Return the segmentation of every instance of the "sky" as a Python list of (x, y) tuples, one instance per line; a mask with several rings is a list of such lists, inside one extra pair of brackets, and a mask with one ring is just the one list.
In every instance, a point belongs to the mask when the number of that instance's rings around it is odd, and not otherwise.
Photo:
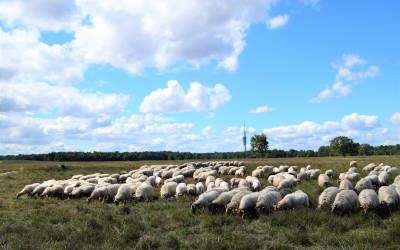
[(400, 2), (396, 0), (381, 1), (375, 0), (258, 0), (238, 1), (218, 0), (168, 1), (18, 0), (0, 0), (0, 154), (43, 153), (57, 151), (158, 151), (163, 150), (199, 152), (242, 151), (243, 122), (246, 124), (248, 138), (257, 133), (266, 133), (271, 149), (317, 149), (336, 136), (345, 135), (360, 143), (383, 145), (400, 143), (400, 8)]

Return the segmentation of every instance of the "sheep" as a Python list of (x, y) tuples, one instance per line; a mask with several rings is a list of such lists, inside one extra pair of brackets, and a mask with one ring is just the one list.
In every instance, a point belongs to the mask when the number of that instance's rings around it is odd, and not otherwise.
[(157, 176), (156, 175), (155, 182), (155, 183), (157, 187), (161, 187), (164, 183), (163, 179), (161, 177)]
[(386, 171), (389, 175), (391, 175), (398, 174), (400, 171), (400, 169), (396, 167), (392, 167)]
[(358, 197), (355, 191), (351, 190), (341, 190), (336, 196), (334, 201), (332, 205), (332, 210), (331, 208), (332, 213), (342, 215), (357, 211), (357, 210), (359, 206)]
[[(116, 195), (117, 195), (119, 188), (122, 185), (120, 184), (111, 184), (106, 186), (106, 194), (104, 198), (102, 198), (102, 201), (105, 202), (113, 202)], [(135, 185), (141, 184), (139, 183), (135, 183)]]
[(358, 173), (352, 172), (354, 173), (347, 173), (345, 174), (345, 178), (349, 180), (349, 181), (356, 182), (361, 179), (360, 174)]
[(387, 173), (388, 172), (381, 172), (378, 176), (379, 181), (379, 185), (381, 185), (382, 186), (387, 184), (389, 176)]
[(197, 195), (201, 194), (205, 192), (205, 188), (202, 182), (198, 182), (197, 184), (196, 182), (196, 193)]
[(309, 207), (309, 199), (307, 194), (300, 190), (297, 191), (286, 195), (283, 199), (279, 201), (275, 207), (275, 209), (279, 210), (284, 209), (293, 209), (301, 207)]
[(395, 184), (400, 185), (400, 175), (396, 176), (393, 182)]
[(320, 174), (321, 174), (321, 170), (319, 169), (311, 169), (310, 176), (311, 179), (317, 179)]
[(394, 186), (381, 186), (378, 191), (378, 195), (379, 203), (383, 206), (385, 206), (392, 210), (397, 208), (399, 204), (399, 196), (395, 188), (392, 187)]
[(221, 182), (225, 181), (221, 178), (216, 178), (214, 182), (215, 186), (219, 187)]
[(153, 192), (153, 187), (147, 183), (142, 183), (141, 185), (136, 188), (135, 195), (135, 199), (139, 201), (151, 201), (153, 200), (153, 196), (154, 190)]
[(242, 180), (241, 178), (233, 178), (228, 182), (230, 182), (230, 186), (233, 187), (238, 185), (241, 179)]
[(350, 167), (347, 172), (350, 173), (358, 173), (358, 169), (355, 167)]
[(177, 197), (182, 196), (186, 194), (188, 190), (186, 184), (184, 183), (179, 183), (176, 188), (176, 197), (179, 198)]
[(229, 188), (229, 184), (227, 182), (223, 181), (219, 184), (219, 187), (227, 190), (228, 192)]
[(327, 187), (320, 195), (318, 201), (318, 208), (331, 207), (337, 194), (340, 192), (340, 189), (336, 187)]
[(273, 208), (282, 198), (280, 192), (273, 190), (264, 190), (262, 191), (261, 191), (258, 197), (255, 208), (259, 212), (264, 212), (269, 213)]
[(341, 190), (352, 190), (353, 188), (353, 186), (351, 182), (348, 179), (344, 179), (340, 181), (339, 188)]
[(191, 205), (191, 209), (192, 213), (196, 213), (196, 210), (200, 208), (208, 207), (214, 199), (215, 199), (220, 195), (221, 191), (219, 190), (211, 190), (201, 194), (196, 201), (194, 201)]
[(207, 191), (209, 191), (216, 187), (214, 182), (209, 182), (207, 187)]
[(373, 185), (374, 185), (378, 186), (379, 184), (379, 179), (378, 175), (374, 175), (376, 174), (372, 175), (369, 175), (363, 178), (366, 178), (370, 180), (372, 184)]
[(156, 178), (158, 177), (154, 176), (149, 176), (146, 181), (148, 183), (153, 186), (156, 186)]
[(242, 189), (237, 188), (230, 191), (224, 192), (223, 192), (215, 199), (211, 202), (210, 206), (210, 210), (213, 212), (221, 208), (226, 208), (226, 206), (231, 200), (234, 195), (239, 192), (244, 190), (248, 190), (246, 188), (242, 188)]
[(286, 165), (283, 165), (279, 166), (279, 171), (282, 172), (287, 172), (289, 168), (290, 167)]
[(40, 185), (40, 183), (34, 183), (32, 184), (26, 185), (21, 191), (17, 193), (16, 197), (17, 199), (21, 196), (25, 194), (29, 195), (27, 196), (32, 196), (32, 193), (36, 187)]
[(301, 172), (297, 174), (297, 180), (299, 181), (308, 180), (310, 177), (310, 173), (306, 171), (301, 171)]
[(320, 174), (318, 177), (318, 185), (323, 188), (330, 186), (331, 184), (329, 176), (326, 174)]
[(252, 176), (255, 177), (260, 177), (260, 178), (264, 176), (263, 174), (263, 170), (261, 169), (256, 169), (252, 171)]
[(241, 179), (238, 185), (238, 188), (250, 188), (250, 183), (245, 179)]
[(243, 219), (248, 213), (254, 212), (255, 207), (260, 193), (258, 192), (253, 192), (243, 196), (240, 202), (239, 207), (239, 215), (240, 213)]
[(46, 188), (40, 195), (41, 197), (45, 196), (50, 197), (60, 197), (64, 195), (64, 190), (65, 188), (68, 184), (68, 182), (57, 182), (52, 185)]
[(205, 181), (205, 186), (207, 186), (208, 187), (210, 182), (216, 183), (215, 182), (216, 178), (213, 176), (208, 176)]
[(73, 198), (79, 198), (85, 196), (89, 196), (95, 188), (95, 185), (91, 184), (86, 184), (81, 186), (80, 186), (72, 191), (70, 195)]
[(373, 170), (376, 166), (376, 164), (374, 163), (369, 163), (369, 164), (365, 166), (362, 170), (366, 172)]
[(228, 214), (231, 212), (235, 212), (239, 207), (242, 197), (248, 194), (252, 193), (252, 192), (245, 188), (240, 191), (234, 195), (233, 196), (231, 200), (226, 206), (226, 213)]
[(278, 185), (277, 187), (278, 189), (291, 188), (297, 183), (295, 179), (289, 178), (282, 180)]
[(91, 194), (87, 199), (87, 202), (90, 203), (92, 199), (93, 200), (96, 199), (100, 199), (106, 196), (107, 192), (107, 186), (100, 186), (102, 187), (98, 187), (93, 190)]
[(357, 168), (358, 166), (358, 165), (357, 161), (351, 161), (349, 165), (351, 166), (349, 167), (353, 167)]
[(167, 182), (175, 182), (179, 183), (184, 182), (184, 176), (182, 175), (177, 175), (175, 176), (170, 178), (164, 181)]
[(329, 176), (331, 178), (333, 178), (334, 174), (334, 171), (331, 169), (329, 169), (325, 171), (325, 174)]
[(260, 192), (269, 191), (277, 191), (278, 193), (279, 189), (277, 187), (273, 186), (266, 186), (265, 188), (260, 191)]
[(235, 171), (235, 176), (244, 176), (246, 171), (245, 170), (242, 166), (240, 169), (239, 167), (239, 169)]
[(255, 191), (259, 190), (261, 188), (261, 184), (258, 178), (257, 177), (247, 176), (246, 179), (250, 184), (252, 189)]
[[(125, 204), (126, 202), (131, 201), (132, 197), (136, 190), (139, 185), (141, 185), (139, 182), (134, 184), (128, 183), (120, 185), (115, 196), (114, 197), (114, 201), (116, 204), (117, 205), (122, 202)], [(106, 193), (107, 191), (107, 187), (105, 187)]]
[(358, 197), (361, 208), (364, 210), (364, 214), (365, 213), (370, 210), (374, 210), (378, 207), (379, 203), (379, 201), (377, 193), (372, 189), (364, 189), (359, 193), (359, 197)]
[(57, 181), (55, 180), (48, 180), (36, 186), (33, 190), (31, 194), (32, 194), (32, 196), (36, 195), (40, 196), (40, 195), (46, 188), (50, 186)]
[[(160, 190), (160, 194), (161, 198), (166, 199), (170, 198), (175, 196), (176, 192), (176, 189), (178, 184), (175, 182), (168, 182), (164, 183)], [(196, 186), (197, 188), (197, 185)], [(204, 189), (204, 186), (203, 187)]]
[(192, 195), (192, 196), (196, 195), (197, 191), (196, 193), (196, 185), (194, 184), (188, 184), (187, 187), (187, 191), (188, 195)]
[(77, 187), (78, 187), (83, 183), (80, 181), (71, 181), (69, 185), (66, 186), (64, 190), (64, 194), (65, 196), (69, 196), (73, 190)]
[(356, 184), (354, 188), (357, 192), (360, 192), (365, 189), (371, 189), (373, 188), (371, 180), (368, 178), (363, 178), (359, 180)]

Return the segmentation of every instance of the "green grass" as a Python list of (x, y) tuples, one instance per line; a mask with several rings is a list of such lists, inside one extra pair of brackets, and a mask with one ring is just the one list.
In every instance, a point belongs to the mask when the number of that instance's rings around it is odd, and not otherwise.
[[(191, 198), (187, 197), (174, 201), (157, 200), (150, 203), (130, 203), (124, 207), (95, 202), (87, 204), (85, 200), (35, 199), (22, 197), (18, 201), (14, 196), (24, 185), (53, 178), (58, 179), (70, 178), (73, 174), (85, 174), (97, 172), (114, 173), (133, 169), (145, 164), (178, 163), (173, 162), (67, 162), (65, 171), (54, 162), (12, 161), (1, 161), (0, 166), (0, 249), (124, 249), (128, 248), (145, 249), (161, 248), (166, 249), (242, 249), (287, 248), (361, 248), (365, 249), (382, 248), (398, 249), (400, 245), (400, 212), (395, 212), (391, 217), (383, 219), (373, 214), (364, 215), (360, 212), (347, 217), (334, 216), (328, 211), (309, 209), (275, 212), (269, 215), (261, 215), (256, 218), (243, 220), (238, 217), (219, 214), (213, 215), (207, 212), (200, 212), (193, 215), (190, 211)], [(400, 156), (362, 157), (258, 159), (246, 160), (246, 165), (252, 169), (258, 165), (268, 164), (276, 166), (286, 164), (304, 166), (310, 164), (315, 168), (334, 169), (336, 174), (346, 170), (350, 160), (357, 160), (362, 167), (370, 162), (383, 163), (400, 167)], [(301, 182), (297, 187), (307, 193), (313, 203), (317, 205), (317, 198), (321, 190), (317, 186), (316, 181)], [(266, 178), (261, 181), (266, 185)]]

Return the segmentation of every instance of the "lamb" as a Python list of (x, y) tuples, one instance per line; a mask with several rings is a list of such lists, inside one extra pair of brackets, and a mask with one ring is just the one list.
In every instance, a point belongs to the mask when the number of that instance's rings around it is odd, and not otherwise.
[[(117, 205), (122, 202), (125, 204), (126, 202), (131, 201), (132, 197), (136, 190), (139, 185), (141, 185), (140, 183), (130, 184), (132, 183), (127, 183), (119, 186), (118, 190), (114, 198), (114, 201), (116, 204)], [(106, 193), (107, 191), (107, 187), (105, 187)]]
[(221, 192), (219, 191), (221, 190), (212, 190), (204, 193), (199, 196), (198, 199), (191, 204), (191, 209), (192, 213), (195, 213), (197, 209), (207, 207), (211, 204), (211, 202), (219, 196)]
[(334, 201), (332, 205), (332, 210), (331, 208), (332, 213), (342, 215), (357, 211), (357, 210), (359, 206), (358, 197), (355, 191), (351, 190), (341, 190), (336, 196)]
[(325, 174), (329, 176), (331, 178), (333, 178), (334, 175), (334, 171), (331, 169), (327, 169), (329, 170), (326, 170)]
[(137, 199), (139, 201), (151, 201), (153, 200), (153, 196), (154, 190), (153, 192), (153, 187), (147, 183), (142, 183), (141, 185), (136, 188), (135, 195), (135, 199)]
[(176, 188), (176, 197), (179, 198), (177, 197), (182, 196), (186, 194), (188, 190), (186, 184), (184, 183), (179, 183)]
[(255, 208), (259, 212), (264, 212), (269, 213), (273, 208), (282, 198), (280, 192), (273, 190), (265, 190), (261, 191), (258, 197)]
[(326, 174), (320, 174), (318, 177), (318, 185), (323, 188), (330, 186), (331, 184), (329, 176)]
[(378, 207), (379, 203), (379, 201), (377, 193), (372, 189), (364, 189), (359, 193), (359, 197), (358, 197), (361, 208), (363, 208), (365, 214), (367, 211), (374, 210)]
[[(176, 195), (176, 189), (178, 184), (175, 182), (167, 182), (161, 187), (160, 194), (161, 198), (166, 199), (173, 197)], [(196, 186), (197, 188), (197, 185)], [(203, 187), (204, 189), (204, 186)]]
[(243, 196), (240, 202), (239, 207), (239, 215), (240, 213), (243, 219), (248, 213), (254, 212), (257, 201), (260, 193), (258, 192), (253, 192)]
[(35, 188), (41, 184), (39, 183), (34, 183), (32, 184), (27, 185), (18, 193), (17, 193), (16, 197), (17, 199), (21, 196), (25, 194), (29, 195), (27, 196), (32, 196), (32, 194)]
[(226, 206), (226, 213), (228, 214), (231, 212), (235, 212), (239, 207), (242, 197), (248, 194), (253, 193), (247, 189), (243, 188), (245, 189), (243, 189), (234, 195), (233, 196), (231, 200)]
[(382, 172), (378, 175), (379, 185), (381, 185), (382, 186), (387, 184), (389, 176), (387, 172)]
[(318, 201), (318, 208), (331, 207), (333, 202), (334, 202), (336, 196), (340, 191), (340, 189), (336, 187), (327, 187), (320, 195)]
[(368, 178), (363, 178), (361, 179), (357, 182), (355, 186), (355, 190), (358, 192), (360, 192), (365, 189), (371, 189), (373, 188), (371, 180)]
[(396, 191), (396, 189), (391, 186), (383, 186), (379, 188), (378, 193), (378, 198), (381, 205), (386, 206), (390, 209), (392, 210), (397, 208), (399, 204), (399, 196)]
[(279, 210), (282, 209), (293, 209), (301, 207), (309, 207), (309, 199), (307, 194), (300, 190), (297, 191), (286, 195), (283, 199), (279, 201), (275, 208)]
[(353, 188), (353, 186), (351, 182), (348, 179), (344, 179), (340, 181), (339, 188), (341, 190), (352, 190)]
[(196, 194), (199, 194), (197, 195), (204, 193), (205, 189), (205, 188), (202, 182), (198, 182), (197, 184), (196, 182)]

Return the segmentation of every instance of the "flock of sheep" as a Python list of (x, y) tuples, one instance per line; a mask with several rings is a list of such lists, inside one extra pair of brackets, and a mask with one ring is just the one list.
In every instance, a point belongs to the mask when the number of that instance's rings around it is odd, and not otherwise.
[[(332, 169), (323, 172), (310, 166), (300, 168), (296, 166), (260, 166), (253, 170), (250, 175), (246, 177), (246, 168), (242, 162), (234, 161), (218, 162), (187, 163), (180, 165), (146, 165), (127, 173), (105, 174), (75, 175), (66, 180), (48, 180), (43, 182), (27, 185), (17, 194), (17, 198), (23, 195), (45, 197), (76, 198), (87, 197), (87, 201), (99, 200), (105, 202), (126, 203), (132, 201), (152, 201), (156, 198), (154, 188), (160, 188), (160, 199), (173, 200), (185, 195), (192, 196), (194, 201), (191, 205), (191, 209), (194, 214), (196, 210), (206, 208), (213, 213), (220, 211), (237, 214), (243, 217), (257, 213), (268, 213), (272, 211), (310, 207), (311, 203), (307, 194), (301, 190), (295, 191), (295, 187), (299, 182), (311, 179), (317, 180), (319, 188), (324, 188), (318, 199), (318, 208), (330, 208), (333, 213), (342, 215), (354, 212), (361, 208), (366, 212), (384, 208), (388, 211), (394, 211), (400, 207), (400, 177), (398, 168), (385, 165), (370, 163), (361, 170), (367, 174), (362, 178), (356, 161), (350, 162), (350, 167), (347, 172), (339, 174), (337, 182), (333, 181), (334, 173)], [(267, 178), (269, 185), (263, 188), (260, 179)], [(396, 176), (394, 182), (389, 185), (390, 176)], [(235, 176), (228, 180), (227, 176)], [(339, 183), (338, 187), (333, 185)]]

